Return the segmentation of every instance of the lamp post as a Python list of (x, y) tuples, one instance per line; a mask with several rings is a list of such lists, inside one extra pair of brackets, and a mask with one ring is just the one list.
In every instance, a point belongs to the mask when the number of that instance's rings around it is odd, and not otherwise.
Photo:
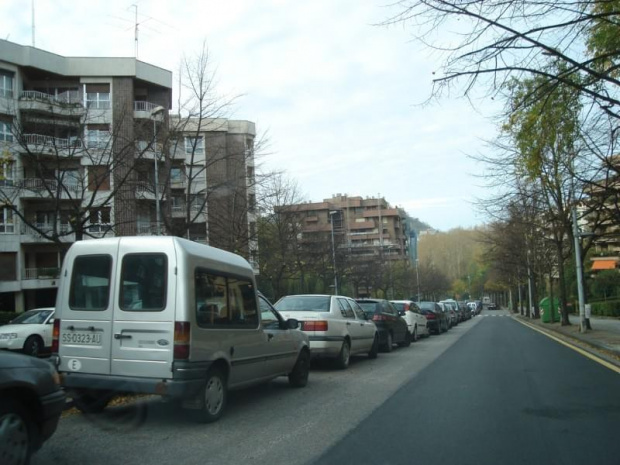
[(331, 224), (331, 232), (332, 250), (332, 254), (334, 273), (334, 289), (335, 295), (338, 295), (338, 281), (337, 277), (336, 258), (335, 248), (334, 231), (334, 215), (336, 215), (340, 212), (336, 211), (329, 211), (330, 220)]
[(161, 236), (161, 215), (159, 191), (159, 170), (158, 172), (159, 156), (157, 150), (157, 127), (156, 125), (157, 121), (156, 117), (161, 114), (162, 114), (165, 108), (161, 106), (157, 106), (150, 111), (150, 117), (153, 122), (153, 135), (154, 167), (154, 173), (155, 177), (154, 184), (154, 188), (156, 207), (156, 234)]

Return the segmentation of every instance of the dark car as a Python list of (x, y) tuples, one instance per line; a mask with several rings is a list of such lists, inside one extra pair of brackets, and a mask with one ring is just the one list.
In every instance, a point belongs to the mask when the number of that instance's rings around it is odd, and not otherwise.
[(422, 313), (426, 318), (429, 331), (436, 334), (440, 334), (447, 331), (449, 327), (449, 323), (446, 314), (436, 302), (426, 301), (417, 303)]
[(47, 361), (20, 354), (0, 351), (0, 456), (2, 464), (28, 464), (31, 456), (56, 430), (60, 416), (65, 406), (65, 393), (60, 387), (59, 378), (53, 366)]
[(382, 349), (387, 352), (391, 351), (395, 342), (401, 347), (405, 347), (411, 345), (411, 336), (406, 321), (400, 317), (397, 310), (388, 300), (380, 299), (355, 299), (366, 314), (375, 324), (378, 330), (380, 345)]

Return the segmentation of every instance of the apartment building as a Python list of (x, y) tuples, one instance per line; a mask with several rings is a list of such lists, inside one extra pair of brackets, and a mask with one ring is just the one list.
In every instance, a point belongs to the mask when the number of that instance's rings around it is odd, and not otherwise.
[(340, 243), (352, 257), (372, 257), (381, 255), (384, 259), (410, 260), (409, 247), (408, 215), (403, 209), (391, 206), (384, 198), (363, 198), (359, 196), (352, 196), (337, 194), (331, 198), (323, 200), (323, 202), (298, 204), (285, 206), (278, 209), (278, 213), (292, 216), (301, 227), (302, 234), (306, 239), (317, 233), (332, 233), (332, 220), (335, 233), (344, 236)]
[[(131, 58), (64, 57), (31, 47), (0, 40), (0, 161), (2, 168), (0, 179), (0, 311), (20, 311), (36, 307), (54, 305), (58, 277), (64, 254), (73, 241), (125, 235), (173, 234), (236, 251), (249, 258), (255, 257), (257, 245), (250, 237), (255, 224), (251, 205), (256, 202), (253, 187), (253, 154), (254, 124), (245, 121), (211, 120), (208, 124), (196, 125), (188, 118), (182, 127), (175, 125), (169, 115), (172, 99), (172, 72)], [(221, 220), (231, 198), (244, 197), (231, 203), (246, 215), (235, 224), (238, 236), (245, 234), (244, 240), (232, 241)]]

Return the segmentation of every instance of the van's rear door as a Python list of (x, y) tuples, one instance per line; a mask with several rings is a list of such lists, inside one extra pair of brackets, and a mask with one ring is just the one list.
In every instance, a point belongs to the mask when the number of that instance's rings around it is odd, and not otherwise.
[(113, 305), (113, 314), (111, 348), (111, 375), (157, 378), (171, 378), (174, 344), (174, 333), (176, 286), (176, 256), (173, 241), (165, 242), (154, 242), (142, 241), (138, 238), (123, 238), (120, 242), (115, 272), (118, 277), (118, 284)]
[(113, 296), (115, 292), (115, 272), (118, 241), (102, 239), (97, 241), (84, 241), (71, 248), (67, 254), (61, 284), (58, 291), (56, 318), (61, 314), (59, 341), (60, 371), (95, 374), (109, 374), (112, 335)]

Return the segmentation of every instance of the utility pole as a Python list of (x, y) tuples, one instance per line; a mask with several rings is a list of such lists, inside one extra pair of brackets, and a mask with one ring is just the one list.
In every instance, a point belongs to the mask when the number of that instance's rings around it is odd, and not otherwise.
[(329, 211), (330, 220), (331, 224), (331, 232), (332, 250), (332, 254), (334, 274), (334, 295), (338, 295), (338, 281), (337, 277), (336, 258), (335, 248), (334, 229), (334, 215), (336, 215), (340, 212), (336, 211)]

